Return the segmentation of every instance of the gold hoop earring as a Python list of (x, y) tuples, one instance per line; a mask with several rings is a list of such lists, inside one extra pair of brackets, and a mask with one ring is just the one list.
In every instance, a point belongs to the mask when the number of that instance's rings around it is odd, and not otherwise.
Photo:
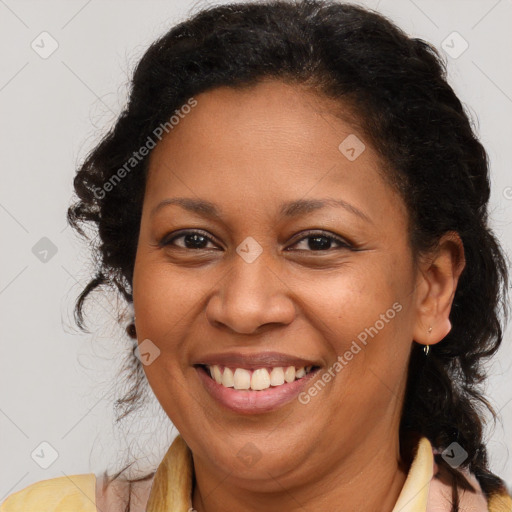
[(425, 345), (423, 349), (425, 356), (427, 356), (430, 350), (430, 345)]

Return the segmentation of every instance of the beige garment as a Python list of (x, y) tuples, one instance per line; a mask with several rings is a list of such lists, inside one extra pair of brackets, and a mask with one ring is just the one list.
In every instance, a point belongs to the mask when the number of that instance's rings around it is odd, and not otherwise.
[[(152, 478), (142, 482), (135, 483), (130, 490), (126, 482), (116, 481), (110, 486), (107, 492), (103, 492), (101, 479), (96, 479), (95, 473), (75, 475), (68, 475), (37, 482), (9, 496), (0, 506), (0, 512), (124, 512), (129, 500), (132, 512), (192, 512), (193, 461), (190, 450), (181, 436), (178, 435), (169, 448)], [(432, 446), (426, 438), (422, 438), (418, 444), (416, 453), (402, 490), (392, 512), (450, 512), (451, 488), (436, 477), (438, 469), (434, 461)], [(504, 492), (490, 497), (488, 504), (477, 482), (472, 476), (468, 475), (477, 492), (461, 491), (461, 512), (512, 512), (512, 498)]]

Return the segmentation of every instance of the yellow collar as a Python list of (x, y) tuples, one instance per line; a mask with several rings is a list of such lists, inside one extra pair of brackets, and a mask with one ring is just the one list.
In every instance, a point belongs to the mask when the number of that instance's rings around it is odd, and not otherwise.
[(427, 438), (422, 437), (418, 444), (416, 453), (410, 468), (404, 485), (392, 512), (421, 512), (426, 511), (430, 485), (433, 476), (434, 464), (433, 450), (430, 442)]
[(193, 510), (192, 503), (192, 488), (193, 466), (192, 454), (182, 437), (179, 434), (172, 443), (158, 467), (155, 475), (146, 508), (146, 512), (188, 512)]
[[(156, 471), (147, 505), (146, 512), (188, 512), (193, 509), (192, 504), (192, 492), (193, 462), (191, 452), (182, 437), (178, 435), (174, 440)], [(426, 512), (427, 504), (430, 482), (433, 476), (433, 470), (434, 464), (432, 447), (428, 439), (420, 438), (416, 453), (404, 485), (394, 508), (392, 512)]]

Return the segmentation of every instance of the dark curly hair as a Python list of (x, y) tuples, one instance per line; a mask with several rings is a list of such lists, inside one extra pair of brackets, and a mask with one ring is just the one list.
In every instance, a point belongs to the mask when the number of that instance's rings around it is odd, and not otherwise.
[[(368, 141), (372, 143), (383, 161), (383, 175), (398, 190), (408, 209), (410, 220), (410, 243), (414, 259), (435, 247), (442, 235), (453, 230), (462, 238), (466, 263), (457, 288), (450, 315), (452, 329), (442, 342), (432, 346), (426, 358), (420, 345), (413, 342), (400, 430), (426, 436), (440, 450), (456, 440), (469, 454), (463, 465), (475, 474), (487, 496), (503, 488), (503, 482), (489, 471), (487, 451), (484, 442), (485, 415), (496, 416), (481, 390), (485, 361), (499, 349), (507, 316), (508, 262), (487, 221), (490, 184), (487, 154), (477, 138), (465, 109), (446, 80), (446, 63), (432, 46), (420, 39), (409, 37), (382, 15), (358, 6), (323, 0), (294, 0), (233, 3), (205, 8), (174, 27), (150, 46), (134, 70), (128, 104), (111, 130), (84, 160), (73, 181), (78, 201), (68, 208), (68, 221), (82, 236), (87, 237), (81, 226), (92, 224), (98, 234), (92, 241), (97, 273), (76, 300), (75, 316), (78, 326), (84, 330), (83, 306), (88, 294), (98, 287), (111, 287), (130, 304), (132, 300), (132, 280), (149, 156), (140, 157), (120, 179), (119, 171), (164, 123), (193, 96), (222, 85), (237, 88), (254, 85), (264, 78), (275, 78), (285, 82), (314, 89), (319, 94), (339, 101), (340, 111), (350, 109)], [(120, 419), (138, 406), (143, 372), (138, 358), (132, 357), (129, 369), (133, 385), (126, 396), (117, 401)], [(458, 510), (457, 484), (460, 475), (440, 459), (453, 478), (453, 511)], [(134, 325), (127, 332), (135, 340)]]

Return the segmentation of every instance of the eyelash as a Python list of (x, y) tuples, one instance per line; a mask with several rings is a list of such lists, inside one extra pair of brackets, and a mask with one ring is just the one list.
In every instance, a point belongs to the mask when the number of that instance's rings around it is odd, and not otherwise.
[[(340, 237), (334, 235), (328, 232), (311, 230), (306, 232), (304, 236), (292, 244), (295, 245), (309, 238), (320, 237), (336, 242), (339, 246), (338, 249), (343, 249), (356, 250), (353, 246)], [(210, 236), (199, 230), (187, 230), (168, 239), (168, 235), (164, 236), (159, 243), (159, 247), (167, 247), (173, 245), (175, 245), (171, 243), (178, 239), (195, 234), (200, 235), (205, 238), (210, 242), (214, 243)], [(308, 249), (305, 250), (299, 249), (299, 251), (312, 252), (327, 252), (334, 249), (333, 248), (316, 250)], [(196, 251), (208, 249), (206, 248), (200, 248), (196, 249), (178, 246), (181, 249)]]

